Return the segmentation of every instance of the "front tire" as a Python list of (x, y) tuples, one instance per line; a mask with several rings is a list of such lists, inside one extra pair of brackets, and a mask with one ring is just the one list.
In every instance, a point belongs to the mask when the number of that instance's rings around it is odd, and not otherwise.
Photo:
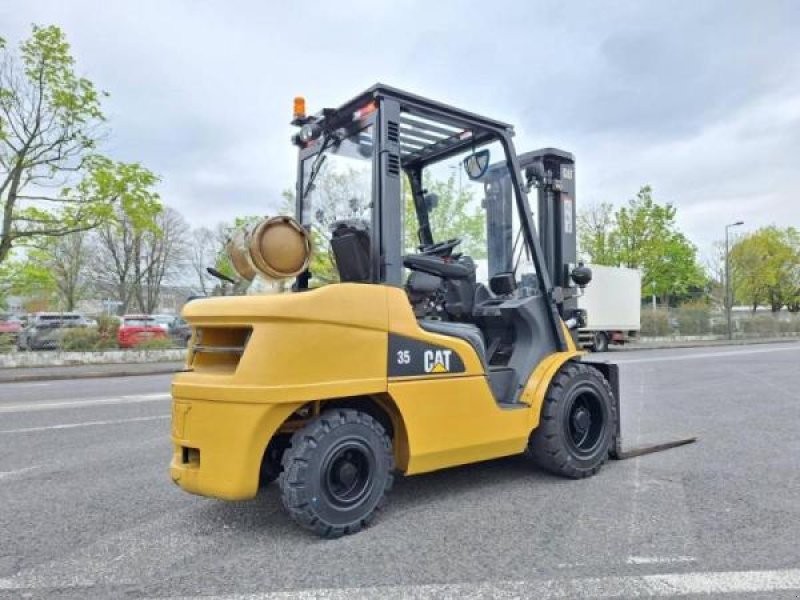
[(560, 370), (553, 379), (544, 400), (539, 426), (532, 434), (528, 450), (535, 463), (543, 469), (561, 476), (575, 479), (588, 477), (597, 473), (608, 458), (616, 428), (617, 416), (613, 394), (608, 382), (600, 372), (584, 363), (568, 362)]
[(352, 409), (334, 409), (323, 413), (293, 434), (290, 447), (283, 452), (282, 469), (279, 480), (283, 505), (298, 524), (322, 537), (335, 538), (356, 532), (369, 525), (386, 503), (386, 493), (392, 488), (394, 463), (390, 440), (383, 427), (368, 414)]

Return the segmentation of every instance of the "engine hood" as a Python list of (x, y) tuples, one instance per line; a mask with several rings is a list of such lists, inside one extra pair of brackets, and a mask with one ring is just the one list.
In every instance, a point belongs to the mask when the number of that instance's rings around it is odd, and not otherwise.
[(183, 307), (182, 315), (191, 325), (250, 325), (268, 321), (288, 321), (333, 323), (368, 329), (388, 330), (387, 288), (381, 285), (344, 283), (331, 285), (308, 291), (280, 294), (205, 298), (189, 302)]

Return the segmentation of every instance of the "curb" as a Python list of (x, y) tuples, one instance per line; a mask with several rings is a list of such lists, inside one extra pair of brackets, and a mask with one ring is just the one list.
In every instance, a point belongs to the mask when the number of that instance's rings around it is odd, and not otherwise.
[(621, 352), (645, 350), (654, 350), (696, 348), (708, 347), (729, 346), (760, 345), (766, 344), (789, 343), (800, 343), (800, 338), (794, 337), (783, 337), (781, 338), (761, 338), (733, 340), (706, 340), (684, 341), (670, 343), (664, 342), (633, 344), (621, 347), (611, 347), (611, 352)]
[(176, 362), (185, 360), (187, 351), (184, 347), (160, 350), (136, 350), (82, 351), (60, 351), (14, 352), (6, 354), (0, 354), (0, 370), (13, 369), (56, 368), (77, 366), (84, 367), (92, 366), (146, 364), (156, 364), (166, 362)]
[[(146, 371), (132, 370), (110, 371), (83, 371), (79, 373), (70, 373), (66, 372), (62, 373), (46, 374), (24, 374), (7, 377), (0, 377), (0, 384), (7, 383), (16, 383), (42, 381), (61, 380), (89, 379), (122, 377), (147, 376), (178, 373), (184, 369), (172, 367), (162, 368), (164, 367)], [(64, 367), (67, 369), (71, 367)]]

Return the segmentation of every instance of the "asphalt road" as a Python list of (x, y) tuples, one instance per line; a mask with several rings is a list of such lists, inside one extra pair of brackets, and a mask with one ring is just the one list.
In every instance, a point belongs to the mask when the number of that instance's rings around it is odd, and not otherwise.
[(739, 347), (614, 353), (622, 368), (624, 439), (629, 446), (691, 433), (702, 437), (696, 445), (607, 465), (596, 478), (568, 482), (537, 471), (522, 458), (505, 459), (397, 481), (387, 511), (369, 530), (333, 542), (320, 540), (295, 527), (282, 513), (276, 488), (266, 488), (255, 502), (229, 503), (190, 496), (171, 484), (166, 469), (170, 457), (168, 376), (0, 384), (0, 598), (153, 598), (210, 596), (216, 598), (528, 597), (535, 598), (641, 597), (800, 598), (800, 343)]

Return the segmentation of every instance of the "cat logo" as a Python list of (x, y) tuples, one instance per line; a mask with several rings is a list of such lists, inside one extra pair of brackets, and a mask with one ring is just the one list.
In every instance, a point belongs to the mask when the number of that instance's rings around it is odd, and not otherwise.
[(417, 377), (427, 375), (436, 375), (464, 373), (466, 369), (462, 359), (457, 351), (425, 341), (406, 337), (390, 333), (389, 338), (387, 361), (387, 373), (389, 377)]
[(450, 361), (452, 350), (426, 350), (424, 353), (424, 368), (426, 373), (448, 373), (450, 370)]

